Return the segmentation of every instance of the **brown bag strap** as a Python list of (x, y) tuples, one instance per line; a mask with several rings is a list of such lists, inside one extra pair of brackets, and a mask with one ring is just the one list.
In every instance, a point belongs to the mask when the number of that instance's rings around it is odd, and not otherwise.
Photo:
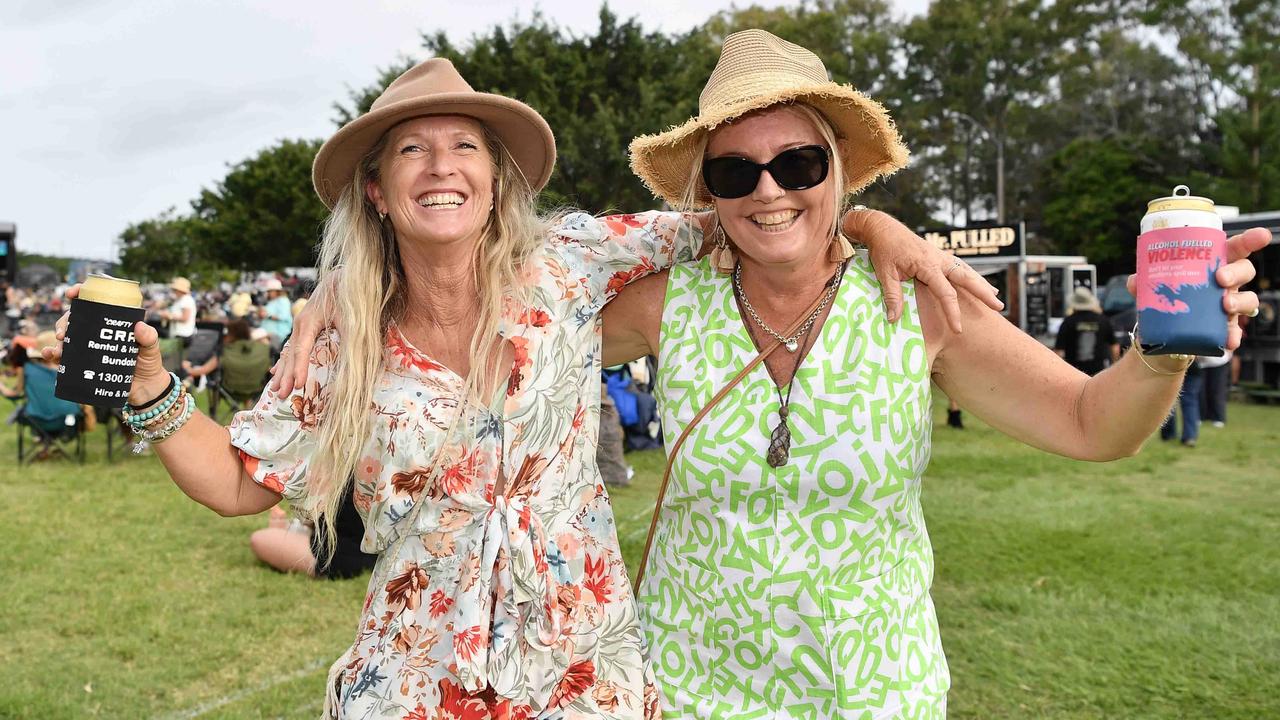
[[(759, 351), (758, 355), (738, 372), (692, 419), (686, 426), (668, 452), (668, 457), (639, 566), (633, 581), (633, 593), (637, 594), (645, 572), (657, 522), (659, 518), (674, 462), (681, 447), (693, 428), (742, 380), (756, 367), (775, 351), (782, 343), (775, 338)], [(819, 296), (791, 325), (782, 335), (789, 338), (819, 306), (823, 301), (825, 293)], [(804, 348), (799, 348), (797, 352), (803, 352)]]

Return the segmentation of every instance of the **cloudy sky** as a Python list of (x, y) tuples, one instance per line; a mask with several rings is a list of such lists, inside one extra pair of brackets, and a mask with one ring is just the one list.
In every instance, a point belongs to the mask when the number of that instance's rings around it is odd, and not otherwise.
[[(400, 54), (422, 59), (419, 34), (443, 29), (457, 44), (495, 24), (529, 17), (534, 8), (565, 29), (584, 35), (596, 29), (596, 0), (491, 1), (467, 0), (0, 0), (0, 220), (18, 223), (17, 247), (27, 252), (114, 259), (116, 236), (128, 225), (175, 206), (183, 212), (202, 187), (212, 187), (233, 164), (282, 138), (320, 138), (332, 132), (333, 102), (346, 99), (347, 88), (364, 86)], [(613, 0), (609, 6), (622, 17), (640, 16), (646, 28), (684, 32), (731, 3), (726, 0)], [(894, 0), (902, 14), (921, 12), (928, 0)], [(762, 0), (766, 7), (792, 3)]]

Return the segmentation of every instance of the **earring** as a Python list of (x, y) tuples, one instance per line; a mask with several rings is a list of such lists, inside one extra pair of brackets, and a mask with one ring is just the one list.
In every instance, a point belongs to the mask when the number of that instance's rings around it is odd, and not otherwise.
[(380, 222), (385, 222), (387, 215), (387, 213), (379, 211), (378, 214)]
[(728, 244), (727, 238), (722, 228), (717, 221), (715, 245), (710, 255), (712, 267), (718, 274), (727, 275), (732, 273), (736, 264), (736, 258), (732, 249)]
[(838, 232), (831, 242), (828, 251), (828, 260), (832, 262), (843, 262), (853, 256), (854, 250), (849, 240), (843, 234)]

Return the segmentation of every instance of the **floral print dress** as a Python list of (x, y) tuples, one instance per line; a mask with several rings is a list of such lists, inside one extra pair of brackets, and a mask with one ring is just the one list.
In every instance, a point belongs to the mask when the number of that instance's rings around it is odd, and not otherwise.
[[(409, 343), (393, 325), (386, 334), (385, 370), (372, 396), (373, 429), (356, 472), (353, 498), (366, 523), (361, 549), (379, 555), (353, 644), (331, 671), (330, 711), (334, 717), (423, 719), (538, 718), (637, 718), (658, 716), (658, 703), (608, 498), (594, 461), (599, 419), (601, 337), (598, 311), (629, 281), (693, 256), (702, 238), (673, 212), (596, 218), (580, 213), (565, 217), (525, 269), (528, 305), (509, 304), (500, 332), (516, 349), (508, 385), (491, 406), (458, 405), (463, 379)], [(307, 493), (308, 460), (316, 450), (315, 428), (324, 411), (340, 338), (332, 330), (316, 342), (305, 387), (284, 398), (267, 391), (254, 409), (238, 414), (229, 429), (253, 480), (295, 502)], [(507, 479), (502, 494), (495, 493), (499, 472)]]

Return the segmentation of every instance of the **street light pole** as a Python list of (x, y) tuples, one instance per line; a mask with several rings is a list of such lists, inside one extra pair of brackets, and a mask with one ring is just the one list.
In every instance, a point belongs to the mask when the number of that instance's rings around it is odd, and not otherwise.
[(1004, 138), (1002, 136), (996, 139), (997, 155), (997, 222), (1002, 225), (1006, 222), (1005, 205), (1005, 173)]
[(982, 132), (996, 145), (997, 161), (996, 195), (997, 213), (997, 222), (1003, 225), (1006, 219), (1005, 210), (1005, 189), (1004, 170), (1005, 166), (1004, 149), (1004, 135), (998, 136), (977, 120), (965, 113), (951, 109), (947, 109), (943, 111), (966, 121)]

